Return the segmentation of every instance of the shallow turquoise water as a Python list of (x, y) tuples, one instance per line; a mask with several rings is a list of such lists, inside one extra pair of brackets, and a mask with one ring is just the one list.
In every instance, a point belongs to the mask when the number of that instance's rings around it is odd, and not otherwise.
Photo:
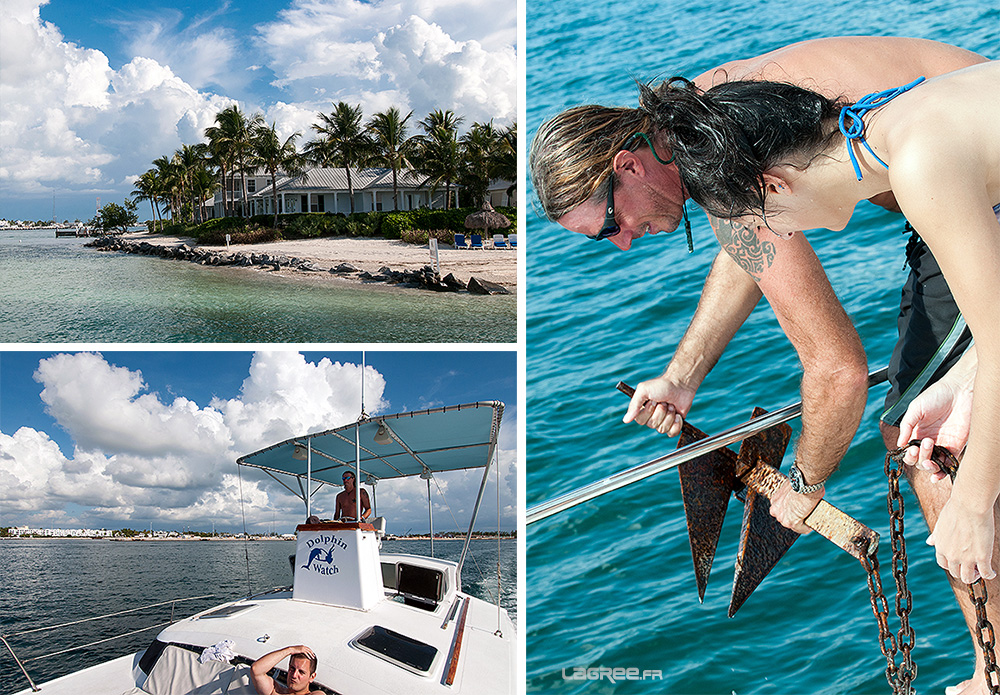
[[(861, 565), (814, 533), (799, 540), (733, 619), (726, 618), (741, 515), (738, 502), (731, 503), (704, 604), (698, 603), (676, 473), (669, 471), (531, 526), (527, 535), (527, 672), (529, 693), (666, 693), (673, 695), (855, 694), (889, 692)], [(577, 238), (536, 214), (529, 215), (527, 342), (527, 499), (530, 506), (670, 451), (676, 442), (620, 421), (628, 401), (613, 388), (619, 379), (633, 384), (661, 373), (694, 311), (705, 275), (718, 248), (700, 210), (690, 205), (696, 251), (688, 256), (682, 234), (642, 238), (629, 253)], [(595, 2), (531, 0), (527, 3), (528, 138), (543, 120), (577, 103), (635, 104), (633, 80), (696, 75), (725, 60), (755, 55), (802, 39), (853, 34), (891, 34), (939, 39), (997, 58), (1000, 45), (1000, 13), (995, 2), (789, 2)], [(846, 233), (813, 232), (808, 235), (861, 335), (873, 368), (886, 364), (894, 342), (905, 241), (902, 219), (863, 203)], [(754, 404), (771, 410), (798, 400), (798, 360), (765, 302), (761, 303), (698, 392), (689, 420), (710, 434), (747, 420)], [(927, 532), (909, 488), (905, 488), (918, 692), (937, 693), (972, 674), (972, 644), (946, 581), (923, 542)], [(864, 422), (826, 498), (880, 533), (884, 583), (891, 587), (882, 445), (876, 422), (885, 387), (873, 389)], [(663, 681), (565, 680), (581, 666), (662, 671)]]
[(514, 342), (516, 338), (516, 295), (501, 296), (445, 295), (419, 290), (387, 287), (342, 287), (263, 275), (232, 268), (214, 268), (150, 257), (102, 252), (82, 247), (87, 239), (55, 238), (52, 231), (0, 231), (0, 342)]

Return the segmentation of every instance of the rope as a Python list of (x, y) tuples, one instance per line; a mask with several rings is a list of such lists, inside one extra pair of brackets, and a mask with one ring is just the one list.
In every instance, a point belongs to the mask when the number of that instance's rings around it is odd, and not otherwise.
[(49, 654), (34, 657), (25, 659), (23, 663), (29, 663), (33, 661), (45, 658), (49, 658), (58, 655), (77, 650), (82, 649), (143, 632), (171, 624), (171, 620), (170, 621), (143, 628), (126, 633), (85, 644), (72, 647)]
[(253, 594), (252, 588), (250, 566), (248, 551), (248, 539), (246, 525), (244, 500), (242, 488), (242, 476), (241, 467), (238, 466), (238, 473), (242, 520), (243, 526), (243, 534), (248, 586), (248, 597)]
[(82, 619), (57, 625), (36, 628), (14, 633), (4, 634), (3, 637), (14, 637), (37, 632), (50, 630), (78, 624), (85, 622), (117, 616), (167, 604), (215, 597), (215, 594), (206, 595), (169, 600), (100, 616)]
[[(887, 164), (875, 154), (864, 138), (865, 125), (862, 118), (871, 111), (878, 108), (894, 98), (923, 82), (926, 78), (920, 77), (907, 85), (866, 95), (854, 104), (842, 108), (839, 117), (839, 129), (848, 141), (848, 153), (858, 181), (862, 181), (862, 173), (852, 146), (851, 141), (858, 141), (883, 167), (888, 168)], [(847, 118), (851, 119), (850, 123), (845, 122)]]
[[(450, 506), (443, 490), (435, 477), (431, 477), (438, 490), (446, 507), (451, 515), (456, 531), (462, 531), (454, 512)], [(470, 542), (469, 551), (478, 572), (485, 583), (486, 579), (485, 574), (479, 565), (478, 561), (471, 547)], [(492, 601), (493, 596), (488, 585), (483, 584)]]
[(500, 502), (500, 466), (499, 457), (496, 455), (497, 501), (497, 560), (496, 564), (497, 592), (496, 602), (497, 608), (497, 629), (495, 634), (502, 636), (501, 629), (501, 607), (500, 603), (501, 595), (501, 541), (500, 537), (501, 525)]

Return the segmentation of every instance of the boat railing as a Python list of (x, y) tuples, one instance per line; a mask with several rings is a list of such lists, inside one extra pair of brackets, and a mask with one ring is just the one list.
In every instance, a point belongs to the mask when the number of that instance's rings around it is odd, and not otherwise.
[[(0, 640), (5, 646), (31, 687), (32, 691), (36, 692), (40, 690), (29, 674), (25, 665), (31, 662), (56, 656), (94, 646), (169, 625), (175, 621), (175, 604), (191, 601), (216, 597), (215, 593), (205, 595), (168, 600), (108, 614), (81, 619), (55, 625), (39, 627), (11, 633), (0, 634)], [(123, 615), (166, 605), (170, 605), (170, 617), (168, 621), (145, 627), (109, 637), (59, 650), (54, 652), (22, 659), (16, 654), (8, 639), (25, 635), (64, 628), (88, 622), (103, 620)]]

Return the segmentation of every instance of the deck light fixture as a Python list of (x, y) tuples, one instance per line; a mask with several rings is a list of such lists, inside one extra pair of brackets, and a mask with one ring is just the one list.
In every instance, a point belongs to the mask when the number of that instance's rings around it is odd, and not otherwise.
[(373, 438), (373, 440), (376, 444), (385, 445), (391, 443), (392, 439), (384, 423), (380, 421), (378, 429)]

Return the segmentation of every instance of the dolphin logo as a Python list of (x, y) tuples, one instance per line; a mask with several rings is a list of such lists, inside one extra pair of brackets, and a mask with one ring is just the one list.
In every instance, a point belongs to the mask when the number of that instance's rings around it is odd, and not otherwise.
[(317, 547), (312, 550), (306, 564), (301, 567), (308, 569), (314, 560), (318, 562), (322, 562), (332, 566), (334, 561), (332, 548), (327, 550), (322, 548)]

